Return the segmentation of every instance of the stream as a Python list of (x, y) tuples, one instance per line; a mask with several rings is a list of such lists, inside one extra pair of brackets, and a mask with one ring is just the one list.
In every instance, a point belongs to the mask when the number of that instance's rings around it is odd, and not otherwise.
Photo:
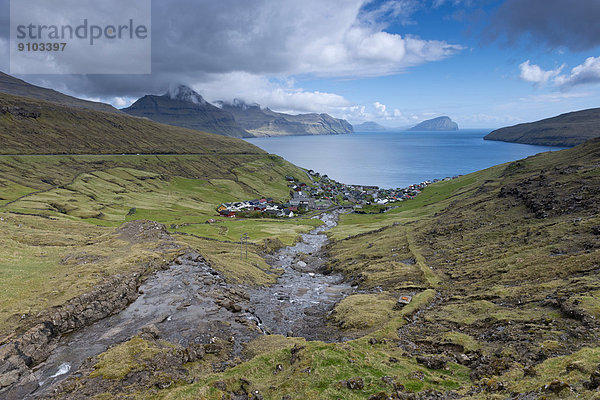
[(268, 256), (267, 260), (271, 265), (282, 269), (282, 274), (273, 286), (257, 288), (229, 284), (197, 253), (190, 253), (180, 257), (166, 270), (158, 271), (139, 287), (140, 296), (124, 310), (71, 334), (63, 336), (58, 345), (45, 362), (33, 369), (40, 387), (25, 398), (31, 399), (46, 395), (57, 385), (70, 375), (76, 372), (85, 360), (106, 351), (109, 346), (123, 342), (150, 326), (158, 330), (161, 339), (187, 346), (192, 343), (207, 344), (215, 337), (234, 341), (234, 355), (240, 356), (243, 344), (262, 334), (276, 334), (305, 337), (310, 340), (345, 340), (343, 333), (325, 323), (325, 318), (337, 302), (352, 293), (353, 289), (349, 284), (344, 283), (342, 275), (324, 275), (318, 272), (325, 262), (318, 253), (327, 242), (324, 232), (336, 226), (339, 210), (319, 216), (325, 223), (307, 234), (302, 234), (302, 240), (293, 246), (285, 247)]

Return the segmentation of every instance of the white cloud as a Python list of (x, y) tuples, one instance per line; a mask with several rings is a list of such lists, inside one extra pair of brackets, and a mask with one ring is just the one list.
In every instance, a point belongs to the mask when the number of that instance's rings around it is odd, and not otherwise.
[(366, 6), (359, 15), (359, 19), (362, 23), (374, 26), (384, 27), (388, 25), (390, 20), (397, 21), (404, 25), (415, 24), (411, 19), (412, 14), (419, 9), (422, 4), (417, 0), (389, 0), (380, 4), (376, 7), (372, 9), (367, 9), (369, 4), (367, 1)]
[(205, 81), (194, 84), (193, 88), (209, 101), (214, 102), (219, 100), (232, 101), (235, 97), (250, 103), (260, 103), (263, 107), (267, 106), (277, 111), (295, 113), (314, 112), (338, 114), (353, 105), (342, 96), (331, 93), (316, 91), (309, 91), (295, 87), (295, 81), (291, 79), (275, 80), (270, 80), (263, 76), (241, 72), (233, 72), (225, 74), (217, 74), (207, 77)]
[[(561, 74), (565, 65), (553, 70), (546, 71), (537, 65), (533, 64), (528, 60), (519, 65), (520, 71), (520, 77), (524, 80), (531, 82), (538, 86), (542, 86), (551, 81), (553, 85), (564, 89), (568, 89), (580, 85), (600, 83), (600, 57), (588, 57), (584, 63), (576, 66), (567, 74)], [(561, 95), (554, 95), (555, 98), (560, 98)]]
[(558, 76), (555, 80), (556, 85), (567, 88), (579, 85), (596, 83), (600, 82), (600, 57), (588, 57), (584, 63), (573, 68), (568, 76)]
[(387, 112), (386, 111), (387, 107), (386, 105), (379, 102), (372, 103), (374, 107), (380, 115), (381, 116), (387, 116)]
[(573, 93), (561, 92), (552, 92), (554, 93), (549, 93), (520, 98), (521, 102), (537, 102), (546, 103), (550, 102), (553, 103), (557, 103), (569, 99), (581, 98), (588, 97), (592, 95), (592, 93), (586, 92)]
[(544, 85), (550, 80), (557, 77), (561, 72), (564, 67), (564, 65), (554, 70), (547, 71), (543, 69), (537, 65), (530, 63), (530, 60), (528, 60), (519, 65), (520, 71), (520, 78), (526, 81), (531, 82), (537, 85)]

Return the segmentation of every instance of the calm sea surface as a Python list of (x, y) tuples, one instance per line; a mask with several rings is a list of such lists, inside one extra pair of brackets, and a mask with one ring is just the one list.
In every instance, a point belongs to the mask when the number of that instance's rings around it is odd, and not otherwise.
[(270, 153), (276, 154), (299, 166), (325, 174), (338, 181), (348, 184), (375, 185), (385, 188), (403, 187), (426, 180), (469, 173), (499, 164), (520, 159), (542, 152), (560, 150), (555, 147), (537, 146), (482, 140), (491, 130), (462, 130), (457, 132), (403, 132), (357, 133), (346, 135), (306, 136), (295, 136), (247, 139), (246, 140)]

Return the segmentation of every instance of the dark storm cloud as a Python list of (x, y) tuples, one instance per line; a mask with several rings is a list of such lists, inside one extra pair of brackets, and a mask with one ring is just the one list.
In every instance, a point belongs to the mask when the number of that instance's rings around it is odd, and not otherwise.
[[(227, 81), (227, 76), (245, 74), (249, 77), (287, 77), (295, 75), (310, 75), (322, 77), (382, 76), (399, 72), (409, 67), (443, 59), (462, 50), (461, 46), (449, 44), (442, 40), (424, 40), (387, 33), (376, 24), (364, 22), (369, 16), (362, 9), (368, 0), (341, 0), (333, 1), (311, 0), (255, 0), (251, 1), (237, 0), (154, 0), (152, 4), (152, 75), (92, 75), (26, 76), (27, 80), (78, 95), (103, 98), (118, 96), (137, 96), (148, 93), (161, 93), (173, 83), (184, 83), (202, 86)], [(397, 1), (384, 1), (379, 3), (385, 15), (401, 15)], [(6, 11), (2, 15), (8, 14), (8, 0), (0, 0), (0, 4)], [(7, 38), (8, 30), (0, 34)]]
[(572, 51), (578, 51), (589, 50), (600, 45), (600, 0), (506, 0), (492, 18), (488, 31), (490, 38), (497, 39), (504, 41), (509, 45), (514, 44), (525, 38), (532, 41), (534, 45), (541, 44), (551, 48), (565, 47)]

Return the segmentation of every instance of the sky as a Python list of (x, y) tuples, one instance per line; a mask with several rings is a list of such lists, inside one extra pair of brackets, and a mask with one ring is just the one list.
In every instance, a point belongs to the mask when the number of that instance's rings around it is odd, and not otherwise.
[[(240, 99), (279, 111), (295, 113), (318, 112), (345, 119), (354, 124), (372, 120), (389, 127), (404, 127), (441, 115), (448, 115), (463, 128), (494, 128), (550, 117), (561, 113), (600, 106), (600, 0), (588, 0), (308, 0), (152, 0), (152, 73), (137, 75), (94, 74), (18, 75), (21, 79), (79, 97), (107, 102), (121, 109), (145, 94), (164, 94), (172, 85), (187, 84), (209, 101)], [(0, 0), (0, 71), (9, 71), (9, 0)]]

